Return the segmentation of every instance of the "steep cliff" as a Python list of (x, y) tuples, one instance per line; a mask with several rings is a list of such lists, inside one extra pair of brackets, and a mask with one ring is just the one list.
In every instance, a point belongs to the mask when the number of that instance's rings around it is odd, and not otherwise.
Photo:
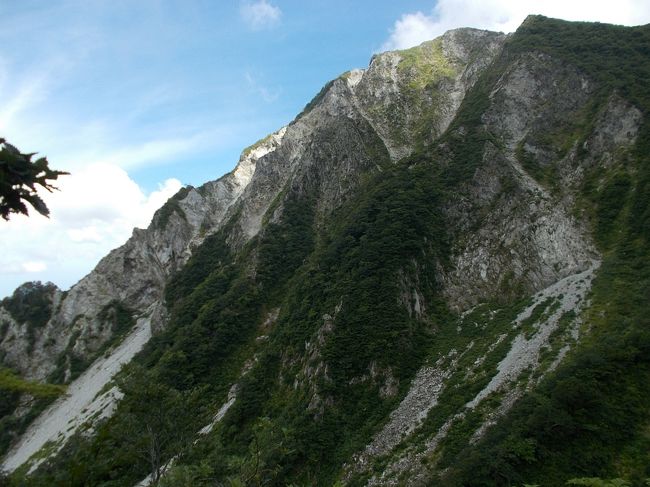
[(66, 294), (51, 287), (38, 288), (41, 304), (37, 327), (15, 304), (31, 290), (26, 287), (0, 308), (2, 362), (30, 378), (69, 382), (69, 396), (51, 404), (10, 449), (2, 464), (17, 482), (39, 485), (214, 484), (386, 485), (560, 483), (577, 476), (626, 476), (633, 481), (646, 477), (648, 400), (642, 391), (649, 377), (647, 324), (650, 217), (647, 113), (650, 108), (648, 50), (650, 30), (529, 18), (513, 36), (460, 28), (410, 50), (376, 54), (366, 70), (353, 70), (327, 84), (292, 123), (244, 151), (234, 172), (199, 188), (184, 188), (158, 212), (148, 230), (139, 230)]

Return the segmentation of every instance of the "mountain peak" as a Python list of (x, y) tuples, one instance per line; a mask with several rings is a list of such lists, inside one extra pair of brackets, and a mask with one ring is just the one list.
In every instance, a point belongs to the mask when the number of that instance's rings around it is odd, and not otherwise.
[[(50, 307), (48, 317), (29, 338), (28, 329), (0, 306), (2, 364), (43, 380), (69, 383), (70, 397), (54, 402), (27, 428), (25, 399), (13, 391), (3, 404), (8, 426), (0, 444), (8, 451), (3, 464), (21, 485), (76, 485), (174, 483), (206, 486), (215, 483), (286, 485), (491, 485), (563, 483), (578, 476), (644, 478), (647, 453), (643, 446), (650, 401), (643, 393), (650, 371), (647, 325), (650, 246), (648, 186), (650, 179), (648, 102), (646, 39), (639, 29), (597, 25), (599, 36), (585, 35), (595, 25), (560, 23), (534, 15), (512, 36), (474, 29), (455, 29), (413, 48), (374, 55), (367, 69), (350, 71), (327, 84), (290, 124), (244, 150), (234, 171), (199, 188), (184, 188), (161, 209), (151, 226), (105, 257), (96, 269)], [(540, 23), (554, 28), (528, 29)], [(120, 373), (119, 365), (135, 357)]]

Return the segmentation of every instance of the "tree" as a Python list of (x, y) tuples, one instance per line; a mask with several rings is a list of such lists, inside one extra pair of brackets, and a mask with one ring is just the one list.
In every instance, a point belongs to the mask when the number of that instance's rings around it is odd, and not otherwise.
[(120, 404), (117, 416), (117, 432), (122, 441), (122, 447), (131, 451), (136, 456), (148, 464), (152, 483), (155, 485), (173, 461), (174, 457), (182, 453), (191, 440), (202, 423), (203, 416), (197, 406), (201, 391), (181, 392), (157, 381), (155, 375), (138, 364), (130, 364), (125, 374), (117, 380), (118, 387), (125, 395)]
[(269, 417), (262, 417), (257, 420), (253, 426), (251, 439), (248, 450), (248, 456), (232, 458), (231, 463), (239, 471), (239, 475), (232, 476), (227, 479), (229, 487), (260, 486), (273, 484), (276, 480), (283, 467), (283, 462), (297, 451), (289, 447), (292, 440), (292, 431), (287, 428), (283, 428), (276, 424)]
[(42, 199), (38, 196), (36, 186), (39, 185), (50, 192), (57, 188), (49, 184), (60, 176), (69, 173), (50, 169), (46, 157), (41, 157), (34, 161), (31, 160), (35, 153), (23, 153), (0, 137), (0, 216), (7, 221), (11, 213), (20, 213), (28, 215), (27, 202), (38, 212), (47, 217), (49, 214), (49, 210)]

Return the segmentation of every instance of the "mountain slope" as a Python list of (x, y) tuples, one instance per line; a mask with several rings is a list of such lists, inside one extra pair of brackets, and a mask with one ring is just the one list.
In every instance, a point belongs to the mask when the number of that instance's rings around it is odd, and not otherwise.
[[(182, 191), (158, 213), (149, 229), (138, 232), (63, 298), (32, 347), (11, 348), (8, 337), (20, 335), (21, 321), (10, 317), (1, 344), (14, 354), (3, 360), (31, 377), (46, 377), (56, 359), (76, 351), (88, 357), (112, 340), (111, 324), (127, 310), (152, 324), (155, 334), (116, 382), (124, 396), (111, 415), (99, 415), (91, 435), (76, 433), (53, 455), (23, 481), (26, 464), (13, 478), (31, 485), (134, 485), (148, 474), (172, 485), (248, 484), (367, 485), (561, 483), (574, 476), (624, 476), (636, 481), (646, 476), (649, 408), (643, 384), (647, 384), (648, 228), (648, 97), (647, 27), (625, 28), (530, 17), (512, 37), (469, 29), (454, 30), (417, 48), (376, 55), (366, 71), (352, 71), (329, 83), (290, 125), (245, 151), (236, 170), (218, 181)], [(100, 332), (99, 346), (69, 343), (74, 330)], [(45, 341), (57, 333), (55, 352), (45, 353)]]

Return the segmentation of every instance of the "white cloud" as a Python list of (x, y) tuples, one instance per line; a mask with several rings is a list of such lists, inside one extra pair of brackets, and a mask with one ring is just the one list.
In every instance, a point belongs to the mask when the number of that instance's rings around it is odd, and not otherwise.
[(31, 273), (36, 273), (45, 271), (47, 268), (47, 264), (42, 261), (27, 261), (22, 264), (22, 269), (23, 267), (24, 272)]
[(259, 0), (255, 2), (246, 2), (241, 5), (240, 12), (243, 20), (251, 29), (256, 30), (273, 27), (279, 23), (282, 13), (279, 7), (275, 6), (264, 0)]
[(124, 243), (130, 236), (134, 227), (147, 227), (156, 209), (183, 186), (177, 179), (169, 179), (159, 185), (159, 189), (146, 195), (122, 168), (110, 164), (97, 163), (80, 170), (72, 175), (60, 178), (57, 184), (60, 190), (43, 196), (51, 212), (50, 220), (31, 210), (29, 218), (14, 214), (8, 222), (0, 221), (0, 266), (2, 277), (0, 296), (9, 294), (19, 284), (28, 280), (52, 281), (64, 288), (75, 283), (112, 249)]
[(496, 31), (513, 32), (529, 14), (537, 14), (568, 20), (597, 21), (607, 23), (627, 25), (638, 25), (650, 22), (650, 3), (646, 0), (620, 0), (616, 2), (609, 0), (546, 0), (542, 2), (535, 0), (439, 0), (429, 14), (419, 12), (403, 14), (395, 23), (388, 39), (381, 47), (380, 51), (409, 48), (436, 37), (448, 30), (460, 27), (473, 27)]

